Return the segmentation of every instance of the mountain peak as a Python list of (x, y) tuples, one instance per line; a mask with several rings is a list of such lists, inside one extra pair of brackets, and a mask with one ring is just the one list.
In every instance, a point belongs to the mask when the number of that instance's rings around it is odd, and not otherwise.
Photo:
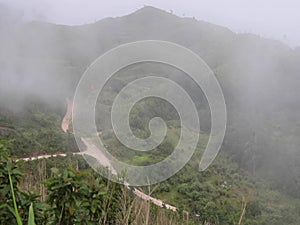
[(162, 12), (167, 13), (163, 10), (152, 6), (145, 5), (145, 6), (137, 10), (136, 12), (152, 12), (150, 11), (155, 12)]
[(158, 8), (156, 8), (152, 6), (144, 6), (143, 8), (139, 9), (133, 13), (128, 16), (138, 16), (142, 15), (148, 17), (156, 17), (162, 18), (160, 17), (176, 16), (168, 12)]

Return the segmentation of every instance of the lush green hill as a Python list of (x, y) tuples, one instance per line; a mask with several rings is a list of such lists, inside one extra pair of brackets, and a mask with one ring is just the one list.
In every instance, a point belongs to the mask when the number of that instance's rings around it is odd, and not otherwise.
[[(299, 139), (300, 131), (299, 116), (300, 112), (298, 87), (300, 83), (300, 59), (299, 48), (293, 49), (277, 41), (266, 39), (250, 34), (236, 34), (225, 28), (190, 18), (182, 18), (152, 7), (145, 7), (129, 15), (117, 18), (108, 18), (92, 24), (77, 26), (65, 26), (36, 22), (0, 27), (0, 128), (0, 138), (10, 140), (7, 144), (11, 155), (22, 156), (39, 153), (72, 151), (76, 148), (71, 134), (64, 134), (60, 129), (60, 123), (65, 111), (65, 98), (73, 96), (75, 88), (82, 74), (92, 61), (108, 50), (120, 44), (143, 39), (157, 39), (175, 42), (192, 50), (201, 56), (213, 70), (224, 92), (228, 113), (228, 120), (226, 136), (221, 151), (220, 165), (228, 171), (235, 162), (238, 166), (237, 174), (244, 170), (243, 175), (251, 180), (252, 200), (258, 199), (261, 203), (260, 218), (270, 219), (270, 224), (297, 224), (291, 218), (299, 218), (293, 213), (298, 201), (291, 201), (288, 196), (300, 198), (300, 162)], [(108, 117), (111, 104), (118, 91), (129, 81), (141, 74), (158, 73), (163, 74), (181, 84), (192, 97), (197, 106), (204, 130), (208, 135), (210, 128), (209, 108), (203, 93), (181, 72), (170, 67), (144, 64), (125, 68), (109, 81), (97, 106), (101, 116)], [(213, 194), (204, 199), (198, 208), (191, 203), (194, 197), (201, 201), (199, 196), (193, 197), (194, 189), (187, 189), (185, 181), (163, 185), (172, 187), (170, 191), (165, 193), (166, 199), (182, 205), (195, 213), (205, 210), (206, 203), (213, 202), (221, 209), (222, 175), (234, 183), (234, 189), (227, 191), (229, 202), (237, 210), (241, 196), (233, 196), (237, 189), (239, 181), (226, 172), (214, 174), (212, 166), (206, 173), (208, 178), (197, 182), (213, 190)], [(136, 107), (133, 111), (132, 117), (136, 123), (131, 122), (135, 133), (145, 138), (148, 134), (147, 123), (152, 116), (161, 115), (165, 112), (172, 112), (170, 117), (165, 118), (170, 128), (169, 139), (161, 149), (166, 151), (157, 157), (141, 155), (136, 155), (132, 163), (137, 164), (146, 164), (159, 159), (169, 153), (168, 148), (173, 146), (177, 127), (177, 115), (168, 104), (150, 99)], [(110, 132), (110, 123), (103, 124), (96, 118), (98, 127), (104, 128), (103, 137), (116, 156), (126, 160), (134, 153), (128, 151), (125, 156), (120, 153), (123, 149)], [(185, 167), (185, 173), (191, 174), (192, 179), (198, 179), (198, 173), (192, 173)], [(149, 110), (162, 105), (161, 110)], [(205, 188), (200, 185), (199, 194)], [(249, 215), (248, 220), (257, 220)], [(179, 192), (183, 189), (190, 194)], [(217, 207), (209, 203), (210, 208)], [(252, 180), (258, 181), (254, 186)], [(287, 209), (291, 214), (285, 215)], [(232, 217), (236, 220), (238, 213)], [(157, 193), (161, 198), (164, 194)], [(138, 113), (139, 109), (145, 113)]]

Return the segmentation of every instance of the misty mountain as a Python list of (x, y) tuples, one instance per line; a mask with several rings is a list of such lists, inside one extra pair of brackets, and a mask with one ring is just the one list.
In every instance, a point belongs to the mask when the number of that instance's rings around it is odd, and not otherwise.
[(99, 56), (112, 48), (124, 43), (147, 39), (156, 39), (174, 42), (190, 49), (204, 59), (214, 72), (224, 92), (228, 113), (228, 127), (222, 150), (230, 153), (232, 157), (240, 166), (256, 175), (266, 176), (273, 180), (275, 185), (293, 195), (299, 197), (300, 179), (300, 153), (299, 149), (300, 121), (299, 89), (300, 79), (300, 53), (299, 48), (293, 49), (278, 41), (267, 39), (251, 34), (237, 34), (225, 28), (192, 18), (181, 18), (170, 13), (151, 7), (145, 7), (129, 15), (116, 18), (107, 18), (92, 24), (77, 26), (67, 26), (36, 22), (22, 24), (18, 23), (0, 30), (0, 100), (1, 108), (20, 109), (26, 100), (33, 96), (45, 102), (58, 105), (64, 107), (63, 103), (66, 97), (73, 96), (77, 84), (85, 69)]

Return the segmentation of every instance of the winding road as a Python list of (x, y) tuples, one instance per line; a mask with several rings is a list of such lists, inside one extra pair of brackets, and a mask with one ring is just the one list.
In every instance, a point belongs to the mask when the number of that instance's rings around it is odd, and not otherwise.
[[(86, 151), (82, 152), (72, 153), (74, 155), (88, 155), (93, 157), (98, 160), (101, 164), (103, 166), (108, 168), (112, 174), (117, 175), (117, 171), (114, 169), (109, 160), (102, 152), (102, 151), (98, 149), (91, 139), (85, 138), (81, 138), (86, 147)], [(132, 190), (133, 193), (140, 198), (144, 200), (149, 201), (158, 206), (164, 208), (174, 211), (178, 211), (176, 207), (163, 202), (162, 200), (154, 198), (149, 195), (146, 194), (140, 190), (136, 188), (132, 188), (128, 183), (124, 183), (124, 185), (127, 189)], [(71, 99), (67, 98), (67, 110), (65, 115), (62, 121), (61, 127), (64, 132), (67, 132), (71, 123), (72, 115), (72, 111), (73, 103)], [(20, 160), (29, 161), (50, 158), (51, 157), (65, 157), (68, 155), (63, 153), (61, 154), (45, 155), (41, 155), (36, 157), (22, 158), (18, 160)]]

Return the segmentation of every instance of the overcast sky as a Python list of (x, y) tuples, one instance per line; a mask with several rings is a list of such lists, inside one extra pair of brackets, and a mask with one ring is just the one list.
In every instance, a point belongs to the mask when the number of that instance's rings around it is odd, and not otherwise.
[(280, 40), (285, 42), (292, 46), (300, 46), (300, 0), (147, 0), (65, 0), (0, 0), (0, 3), (5, 3), (15, 9), (22, 11), (24, 18), (28, 20), (41, 20), (54, 23), (63, 24), (70, 24), (68, 25), (90, 23), (103, 18), (120, 16), (128, 14), (146, 5), (150, 5), (168, 11), (172, 10), (174, 14), (181, 16), (195, 17), (200, 20), (204, 20), (209, 22), (227, 27), (236, 32), (251, 32), (269, 38)]

